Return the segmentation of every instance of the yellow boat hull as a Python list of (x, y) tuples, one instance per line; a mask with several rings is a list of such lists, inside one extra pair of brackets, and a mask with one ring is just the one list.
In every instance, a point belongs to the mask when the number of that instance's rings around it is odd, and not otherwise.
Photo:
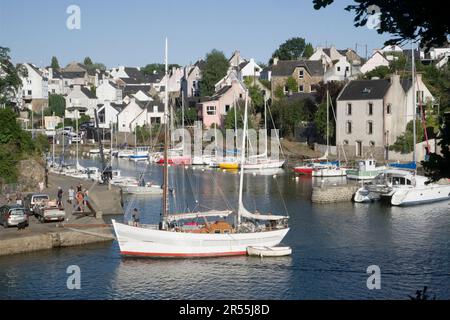
[(230, 170), (234, 170), (239, 169), (239, 163), (219, 163), (219, 168), (224, 169)]

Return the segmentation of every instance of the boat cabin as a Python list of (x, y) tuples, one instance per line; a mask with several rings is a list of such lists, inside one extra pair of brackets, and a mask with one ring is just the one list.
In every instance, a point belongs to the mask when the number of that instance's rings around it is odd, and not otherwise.
[(371, 158), (372, 159), (367, 159), (358, 161), (358, 170), (361, 171), (367, 171), (376, 170), (376, 160)]

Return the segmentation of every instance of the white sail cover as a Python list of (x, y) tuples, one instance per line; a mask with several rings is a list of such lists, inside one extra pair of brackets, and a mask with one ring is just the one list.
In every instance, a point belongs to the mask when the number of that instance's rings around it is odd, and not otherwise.
[(239, 214), (243, 217), (247, 218), (248, 219), (260, 220), (277, 221), (290, 218), (288, 216), (270, 215), (264, 215), (260, 214), (252, 213), (247, 210), (242, 203), (239, 206)]
[(233, 213), (231, 212), (233, 211), (227, 211), (211, 210), (213, 211), (201, 212), (197, 212), (178, 214), (172, 214), (167, 217), (168, 221), (174, 221), (204, 217), (218, 216), (219, 217), (226, 217)]

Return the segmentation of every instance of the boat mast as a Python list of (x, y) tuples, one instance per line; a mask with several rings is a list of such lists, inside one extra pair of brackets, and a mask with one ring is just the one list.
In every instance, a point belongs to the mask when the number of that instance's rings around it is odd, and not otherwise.
[(164, 153), (163, 188), (163, 201), (162, 224), (162, 229), (167, 229), (167, 221), (169, 208), (168, 197), (168, 149), (169, 121), (168, 98), (168, 41), (166, 37), (165, 42), (165, 97), (164, 114), (165, 118), (164, 131)]
[(326, 156), (328, 159), (329, 149), (329, 93), (328, 88), (326, 93), (327, 97), (327, 103), (326, 107), (327, 111), (326, 116), (327, 114), (327, 122), (326, 131), (327, 141)]
[(264, 118), (265, 126), (264, 124), (265, 136), (265, 150), (264, 152), (266, 160), (268, 157), (268, 139), (267, 122), (267, 101), (264, 96)]
[(413, 114), (413, 161), (415, 164), (416, 160), (416, 101), (415, 80), (415, 67), (414, 46), (414, 42), (412, 41), (411, 51), (412, 71), (412, 86)]
[(246, 88), (245, 91), (245, 99), (244, 120), (243, 129), (242, 142), (241, 157), (240, 170), (240, 174), (239, 197), (238, 220), (238, 227), (240, 226), (241, 222), (241, 213), (244, 208), (243, 205), (243, 193), (244, 171), (245, 158), (246, 142), (246, 137), (247, 125), (248, 117), (247, 113), (248, 105), (248, 92)]

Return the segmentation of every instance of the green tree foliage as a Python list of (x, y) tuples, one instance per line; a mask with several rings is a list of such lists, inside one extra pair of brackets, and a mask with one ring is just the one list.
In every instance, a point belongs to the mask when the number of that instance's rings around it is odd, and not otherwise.
[(274, 94), (275, 98), (279, 100), (283, 98), (285, 96), (284, 91), (284, 90), (283, 86), (279, 85), (275, 88)]
[(272, 58), (270, 64), (273, 62), (273, 58), (277, 57), (281, 60), (295, 60), (303, 57), (306, 44), (304, 38), (295, 37), (290, 39), (289, 39), (279, 46), (279, 48), (272, 54)]
[[(195, 121), (197, 121), (198, 118), (197, 113), (197, 108), (193, 107), (189, 107), (191, 108), (185, 108), (184, 113), (184, 124), (188, 126), (191, 125), (193, 125)], [(175, 115), (175, 119), (177, 123), (181, 124), (182, 122), (182, 111), (180, 110), (178, 110)]]
[[(295, 130), (302, 121), (310, 121), (311, 117), (311, 112), (310, 110), (313, 105), (312, 101), (304, 100), (297, 100), (282, 99), (273, 103), (271, 109), (271, 115), (272, 115), (275, 127), (280, 130), (280, 135), (285, 136), (291, 137), (295, 134)], [(272, 127), (271, 121), (268, 121), (269, 127)]]
[[(448, 11), (443, 9), (442, 3), (438, 1), (420, 0), (393, 0), (389, 1), (381, 0), (354, 0), (354, 4), (348, 5), (345, 10), (354, 12), (356, 15), (354, 21), (356, 27), (366, 26), (372, 13), (380, 13), (380, 24), (376, 31), (381, 34), (387, 33), (393, 36), (386, 44), (402, 43), (409, 39), (420, 40), (422, 46), (433, 47), (441, 46), (447, 42), (450, 28), (450, 19), (448, 19)], [(317, 10), (332, 4), (335, 0), (313, 0), (314, 8)]]
[[(402, 135), (398, 137), (395, 143), (388, 148), (392, 150), (403, 153), (409, 153), (413, 151), (414, 142), (413, 131), (413, 121), (411, 120), (407, 125), (406, 131)], [(425, 141), (425, 134), (421, 120), (416, 120), (416, 142), (419, 143)], [(437, 129), (435, 120), (431, 115), (426, 121), (427, 132), (438, 130)]]
[(229, 67), (229, 63), (223, 52), (214, 49), (206, 55), (204, 71), (203, 69), (202, 74), (202, 79), (200, 85), (201, 96), (211, 96), (214, 92), (215, 88), (215, 84), (226, 75)]
[(306, 58), (310, 58), (314, 53), (314, 49), (311, 43), (307, 43), (309, 44), (306, 44), (303, 54), (303, 57)]
[(298, 92), (298, 85), (295, 79), (291, 76), (289, 77), (288, 77), (286, 81), (286, 85), (289, 91), (289, 92), (296, 93)]
[(84, 60), (83, 64), (88, 67), (93, 65), (93, 62), (90, 57), (85, 57)]
[(65, 114), (66, 102), (65, 98), (61, 95), (54, 94), (50, 94), (49, 97), (49, 108), (46, 109), (45, 112), (46, 115), (51, 115), (55, 114), (55, 116), (63, 117)]
[(380, 79), (385, 79), (389, 78), (390, 74), (392, 73), (391, 68), (386, 66), (379, 66), (377, 67), (371, 71), (365, 74), (364, 73), (364, 78), (367, 79), (371, 79), (375, 77), (377, 77)]
[(22, 84), (20, 76), (27, 76), (27, 71), (23, 66), (19, 65), (15, 66), (11, 61), (9, 48), (3, 47), (0, 46), (0, 69), (2, 73), (0, 77), (0, 104), (8, 104), (11, 97), (14, 96), (17, 91)]
[[(319, 106), (316, 113), (313, 121), (319, 137), (321, 139), (320, 142), (324, 143), (326, 142), (327, 126), (327, 113), (326, 102), (322, 102)], [(330, 105), (329, 112), (329, 135), (330, 143), (334, 143), (332, 142), (335, 141), (335, 131), (336, 123), (333, 116), (332, 110)]]
[(28, 156), (33, 153), (35, 147), (30, 133), (22, 130), (16, 119), (16, 114), (10, 109), (0, 109), (0, 179), (7, 183), (15, 182), (17, 178), (17, 163), (24, 155)]
[[(234, 107), (231, 107), (225, 117), (224, 121), (224, 125), (225, 129), (232, 129), (232, 130), (236, 129), (235, 122), (237, 123), (237, 128), (242, 128), (243, 126), (243, 108), (238, 109)], [(235, 119), (235, 111), (236, 113), (236, 122)]]
[(441, 132), (439, 145), (441, 149), (441, 154), (431, 153), (429, 157), (428, 161), (423, 161), (422, 164), (424, 168), (426, 173), (433, 181), (437, 181), (443, 178), (450, 178), (450, 165), (449, 161), (450, 157), (450, 115), (444, 118), (443, 123), (441, 127)]
[(51, 68), (54, 70), (59, 70), (60, 68), (60, 66), (58, 60), (56, 56), (53, 56), (51, 60)]
[(36, 137), (34, 142), (35, 146), (35, 151), (39, 153), (40, 154), (48, 152), (50, 148), (50, 144), (49, 143), (48, 138), (46, 135), (39, 133)]

